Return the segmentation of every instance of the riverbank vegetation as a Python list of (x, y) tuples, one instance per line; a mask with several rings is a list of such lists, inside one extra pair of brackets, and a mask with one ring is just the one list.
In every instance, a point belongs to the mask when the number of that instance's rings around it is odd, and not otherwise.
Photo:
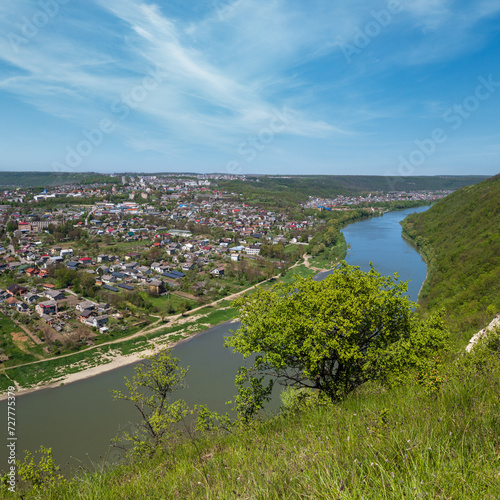
[[(75, 270), (57, 266), (49, 279), (57, 289), (69, 291), (68, 297), (58, 303), (59, 313), (63, 316), (64, 328), (58, 333), (38, 315), (21, 313), (9, 308), (4, 309), (11, 319), (11, 330), (0, 325), (0, 331), (5, 345), (0, 346), (7, 358), (2, 365), (0, 373), (23, 388), (28, 388), (53, 381), (60, 381), (65, 375), (96, 366), (102, 360), (110, 361), (95, 346), (133, 337), (139, 330), (148, 330), (150, 325), (160, 319), (164, 321), (206, 304), (210, 304), (270, 279), (264, 286), (270, 286), (276, 275), (287, 284), (295, 274), (312, 275), (315, 271), (334, 268), (346, 255), (347, 247), (341, 228), (350, 223), (368, 217), (381, 215), (387, 209), (422, 205), (422, 201), (387, 202), (383, 209), (354, 209), (317, 212), (318, 218), (323, 222), (314, 230), (309, 243), (299, 242), (292, 244), (262, 244), (258, 257), (247, 257), (226, 263), (224, 276), (216, 278), (210, 274), (209, 278), (196, 272), (186, 274), (179, 288), (166, 282), (167, 291), (160, 295), (144, 289), (109, 291), (96, 284), (95, 276), (83, 270)], [(115, 313), (108, 315), (107, 331), (103, 333), (91, 329), (69, 314), (78, 301), (75, 293), (81, 298), (109, 305)], [(0, 286), (7, 288), (15, 276), (17, 284), (32, 289), (40, 286), (40, 279), (26, 274), (16, 275), (14, 271), (6, 271), (0, 277)], [(307, 253), (309, 259), (307, 268), (297, 265)], [(140, 263), (147, 264), (144, 256), (138, 253), (134, 256)], [(96, 257), (102, 249), (96, 248), (88, 254)], [(139, 344), (137, 340), (133, 340), (134, 348), (132, 352), (137, 351)], [(310, 239), (297, 231), (296, 238)], [(84, 352), (84, 356), (71, 357), (67, 355)], [(67, 224), (62, 230), (69, 230), (74, 226)], [(53, 363), (35, 363), (44, 359)], [(185, 334), (196, 333), (190, 328)], [(77, 232), (81, 238), (81, 229), (76, 228)], [(14, 368), (24, 364), (20, 370)]]

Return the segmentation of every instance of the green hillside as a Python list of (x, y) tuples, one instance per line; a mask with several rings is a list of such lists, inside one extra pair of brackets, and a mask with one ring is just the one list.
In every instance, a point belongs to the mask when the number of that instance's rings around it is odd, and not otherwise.
[(219, 181), (219, 185), (224, 191), (242, 193), (247, 203), (263, 203), (272, 206), (281, 207), (306, 201), (309, 196), (326, 198), (341, 195), (353, 195), (372, 192), (413, 191), (419, 191), (456, 190), (468, 185), (475, 184), (484, 180), (485, 176), (444, 176), (398, 177), (355, 175), (334, 175), (332, 176), (248, 176), (247, 181), (237, 180), (231, 180)]
[(36, 188), (34, 187), (53, 187), (62, 185), (73, 184), (78, 185), (85, 184), (118, 182), (119, 181), (115, 178), (96, 173), (79, 173), (57, 172), (12, 172), (8, 171), (1, 173), (0, 180), (0, 186), (5, 187)]
[(441, 200), (426, 212), (412, 215), (404, 221), (403, 226), (406, 235), (412, 239), (426, 258), (428, 263), (428, 277), (421, 292), (419, 301), (424, 310), (431, 311), (444, 307), (450, 324), (457, 335), (456, 339), (459, 344), (467, 341), (470, 332), (480, 330), (500, 309), (500, 174), (479, 184), (466, 187)]

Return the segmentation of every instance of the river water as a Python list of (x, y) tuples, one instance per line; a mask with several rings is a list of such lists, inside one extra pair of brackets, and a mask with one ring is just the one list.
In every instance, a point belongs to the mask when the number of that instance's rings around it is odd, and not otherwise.
[[(35, 451), (42, 445), (52, 448), (57, 463), (67, 470), (82, 466), (94, 468), (102, 456), (117, 462), (122, 457), (119, 451), (109, 447), (110, 438), (132, 427), (137, 420), (137, 415), (129, 402), (113, 400), (111, 389), (125, 390), (124, 377), (133, 377), (133, 364), (104, 374), (58, 388), (42, 390), (16, 398), (16, 411), (17, 456), (21, 458), (25, 449)], [(349, 246), (346, 260), (348, 264), (360, 266), (368, 271), (370, 261), (382, 275), (398, 272), (402, 280), (409, 280), (409, 295), (415, 302), (426, 274), (425, 264), (414, 248), (401, 237), (401, 228), (399, 222), (412, 212), (426, 210), (427, 207), (388, 213), (381, 217), (376, 217), (351, 224), (342, 230)], [(213, 328), (175, 347), (174, 355), (180, 359), (182, 366), (189, 366), (187, 380), (188, 388), (178, 394), (190, 405), (205, 403), (212, 409), (224, 412), (229, 410), (224, 403), (232, 398), (235, 392), (234, 379), (237, 370), (243, 363), (242, 357), (223, 347), (224, 338), (240, 325), (227, 323)], [(0, 404), (0, 436), (7, 436), (7, 402), (3, 400)], [(7, 447), (0, 455), (0, 469), (6, 470), (7, 464)], [(271, 409), (279, 406), (279, 398), (275, 397)], [(329, 273), (321, 273), (320, 279)]]

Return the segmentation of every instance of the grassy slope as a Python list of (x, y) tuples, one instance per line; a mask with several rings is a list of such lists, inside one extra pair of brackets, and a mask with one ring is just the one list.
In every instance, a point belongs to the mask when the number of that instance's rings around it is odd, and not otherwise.
[(336, 407), (316, 407), (306, 412), (277, 417), (252, 429), (230, 435), (200, 439), (172, 445), (165, 455), (148, 461), (80, 474), (73, 482), (28, 497), (59, 500), (93, 499), (110, 500), (119, 498), (138, 499), (246, 499), (277, 500), (301, 498), (320, 499), (400, 499), (404, 498), (489, 499), (500, 498), (499, 459), (497, 452), (500, 442), (497, 403), (500, 386), (499, 368), (497, 363), (489, 377), (472, 373), (451, 379), (436, 396), (427, 395), (419, 387), (402, 388), (388, 392), (376, 387), (367, 387)]
[(426, 212), (412, 215), (405, 220), (403, 225), (405, 233), (414, 241), (427, 260), (429, 266), (428, 277), (420, 294), (420, 302), (424, 309), (430, 311), (444, 307), (451, 327), (457, 334), (456, 341), (458, 345), (463, 347), (471, 333), (483, 327), (500, 308), (500, 176), (496, 176), (479, 184), (461, 189), (437, 203)]

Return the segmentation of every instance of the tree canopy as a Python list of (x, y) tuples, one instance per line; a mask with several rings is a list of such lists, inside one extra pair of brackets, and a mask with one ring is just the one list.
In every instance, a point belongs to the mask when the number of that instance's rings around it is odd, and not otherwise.
[(418, 366), (424, 359), (444, 346), (446, 333), (441, 322), (435, 318), (422, 325), (412, 314), (413, 304), (405, 294), (407, 288), (406, 283), (399, 281), (397, 275), (386, 277), (371, 268), (369, 273), (343, 263), (332, 274), (322, 281), (297, 277), (290, 285), (279, 284), (268, 290), (260, 289), (235, 301), (240, 310), (241, 328), (226, 340), (226, 345), (246, 356), (256, 354), (253, 373), (272, 375), (286, 385), (316, 389), (334, 401), (339, 400), (365, 381), (378, 378), (386, 382), (412, 366)]

